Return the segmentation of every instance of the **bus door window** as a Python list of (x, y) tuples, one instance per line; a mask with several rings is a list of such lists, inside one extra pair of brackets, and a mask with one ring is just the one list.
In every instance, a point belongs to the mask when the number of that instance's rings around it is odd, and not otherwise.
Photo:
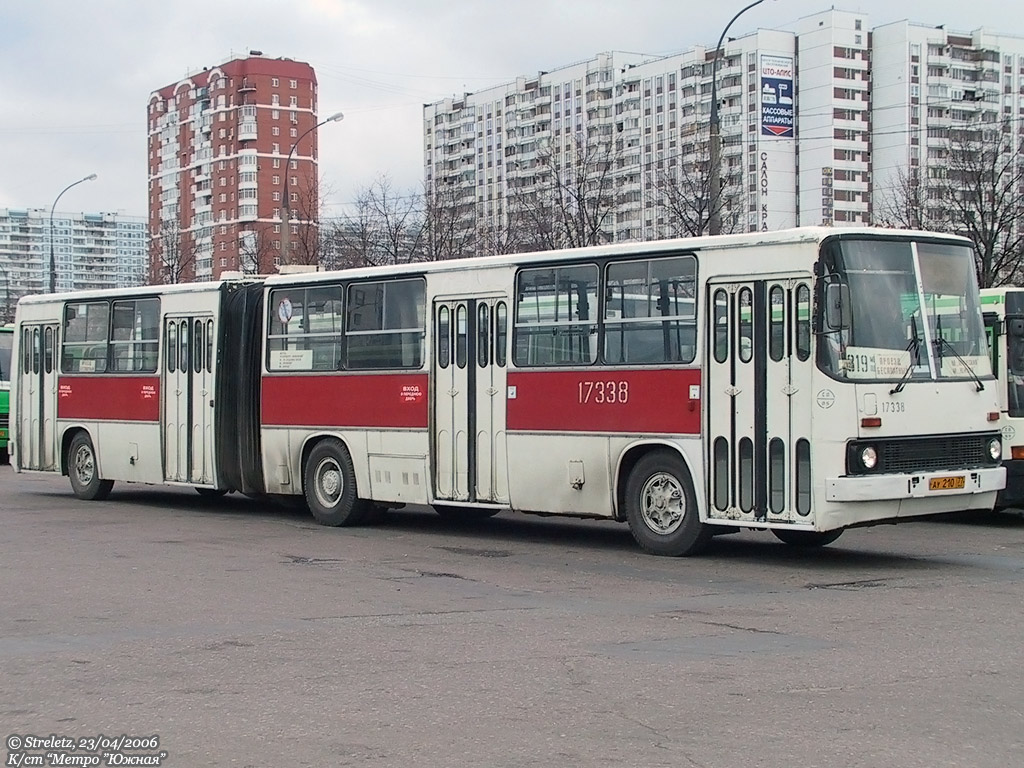
[(54, 368), (54, 346), (55, 342), (54, 335), (54, 328), (51, 326), (47, 326), (44, 331), (43, 344), (43, 369), (45, 373), (51, 373)]
[(451, 358), (451, 332), (450, 311), (447, 306), (443, 306), (438, 309), (437, 332), (437, 359), (439, 368), (443, 369), (447, 369), (450, 364)]
[(505, 302), (498, 302), (495, 308), (494, 314), (495, 318), (495, 332), (494, 337), (495, 341), (494, 358), (496, 364), (500, 367), (505, 367), (507, 358), (507, 339), (508, 331), (507, 308)]
[(772, 361), (779, 362), (785, 357), (787, 318), (786, 314), (785, 291), (781, 285), (773, 285), (769, 292), (769, 354)]
[(467, 309), (464, 304), (460, 304), (456, 309), (455, 326), (455, 360), (457, 367), (461, 369), (466, 367), (468, 354), (468, 330), (467, 326), (468, 320), (467, 313)]
[(477, 337), (477, 363), (479, 367), (483, 368), (488, 366), (491, 362), (489, 356), (491, 331), (489, 320), (489, 308), (487, 304), (481, 303), (478, 307), (478, 314), (476, 331)]

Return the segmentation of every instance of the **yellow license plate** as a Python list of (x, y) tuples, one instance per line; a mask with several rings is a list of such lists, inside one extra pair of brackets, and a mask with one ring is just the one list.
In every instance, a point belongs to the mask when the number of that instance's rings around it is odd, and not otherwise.
[(936, 477), (929, 480), (929, 491), (935, 491), (956, 490), (965, 488), (965, 476), (947, 476), (945, 477)]

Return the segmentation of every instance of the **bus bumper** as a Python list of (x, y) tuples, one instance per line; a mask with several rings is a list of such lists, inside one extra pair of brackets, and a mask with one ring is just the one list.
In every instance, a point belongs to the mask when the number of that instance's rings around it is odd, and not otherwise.
[[(838, 502), (890, 500), (928, 498), (936, 499), (995, 492), (1003, 489), (1006, 484), (1006, 470), (1002, 466), (992, 468), (908, 474), (847, 476), (826, 479), (826, 500)], [(963, 478), (963, 488), (948, 488), (957, 482), (955, 478)]]

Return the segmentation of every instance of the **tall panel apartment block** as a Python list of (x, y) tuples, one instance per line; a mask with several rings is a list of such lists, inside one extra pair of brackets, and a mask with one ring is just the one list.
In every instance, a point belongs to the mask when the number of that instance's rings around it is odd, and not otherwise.
[[(246, 56), (203, 70), (151, 93), (148, 106), (149, 216), (151, 239), (148, 277), (153, 283), (216, 279), (223, 272), (268, 273), (279, 263), (284, 195), (288, 195), (292, 224), (291, 252), (299, 262), (315, 240), (318, 203), (317, 131), (312, 131), (295, 147), (296, 140), (317, 124), (317, 82), (311, 65), (285, 58), (268, 58), (255, 51)], [(294, 145), (295, 149), (289, 168), (284, 167)]]

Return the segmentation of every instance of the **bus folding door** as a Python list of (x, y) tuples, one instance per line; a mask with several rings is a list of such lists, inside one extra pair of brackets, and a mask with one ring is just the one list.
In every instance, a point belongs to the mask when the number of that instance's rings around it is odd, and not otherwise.
[(433, 474), (436, 499), (455, 501), (508, 503), (508, 489), (505, 414), (508, 311), (504, 296), (480, 299), (439, 299), (433, 305), (434, 348), (432, 357), (433, 385), (430, 389), (433, 400)]
[(745, 282), (711, 282), (708, 289), (709, 335), (707, 347), (707, 398), (708, 512), (711, 519), (800, 523), (811, 523), (809, 472), (798, 472), (798, 467), (806, 467), (809, 453), (810, 409), (799, 407), (798, 392), (805, 401), (812, 382), (810, 346), (810, 278), (781, 277)]
[(54, 324), (24, 324), (21, 329), (17, 424), (14, 436), (17, 442), (17, 460), (21, 468), (36, 470), (55, 470), (57, 466), (56, 436), (57, 394), (57, 354), (58, 326)]
[(166, 481), (206, 485), (215, 485), (215, 434), (214, 430), (215, 396), (215, 322), (210, 314), (190, 316), (167, 316), (164, 323), (165, 358), (163, 372), (164, 381), (163, 418), (164, 477)]

